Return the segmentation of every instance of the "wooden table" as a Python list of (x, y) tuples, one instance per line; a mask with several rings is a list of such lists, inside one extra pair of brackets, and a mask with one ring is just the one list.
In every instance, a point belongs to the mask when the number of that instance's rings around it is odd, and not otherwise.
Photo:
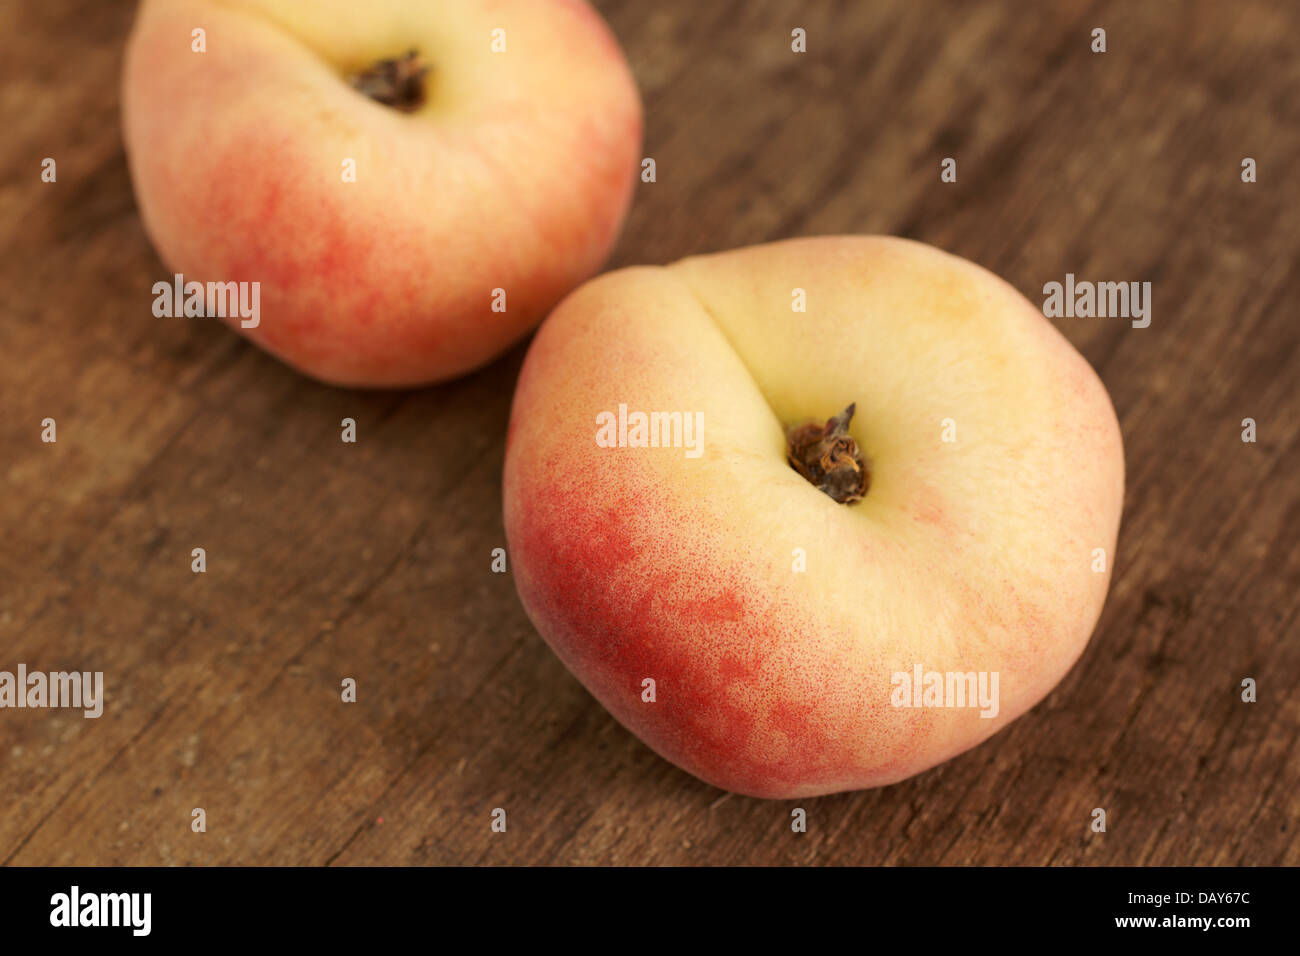
[[(166, 276), (136, 213), (119, 132), (118, 80), (133, 4), (52, 0), (0, 7), (5, 135), (0, 171), (0, 669), (103, 670), (108, 694), (103, 718), (91, 721), (59, 710), (0, 710), (0, 861), (13, 864), (438, 864), (442, 863), (1269, 864), (1300, 862), (1300, 642), (1296, 642), (1300, 586), (1300, 264), (1300, 7), (1290, 3), (966, 3), (906, 0), (815, 4), (610, 0), (599, 4), (624, 44), (643, 90), (657, 183), (641, 184), (612, 268), (799, 235), (880, 231), (921, 239), (985, 265), (1038, 302), (1043, 284), (1065, 276), (1153, 283), (1151, 327), (1104, 319), (1054, 320), (1103, 377), (1120, 415), (1128, 460), (1128, 492), (1111, 596), (1087, 653), (1046, 702), (977, 749), (897, 786), (787, 804), (724, 795), (662, 761), (614, 721), (563, 668), (525, 618), (509, 575), (490, 573), (491, 549), (504, 545), (499, 486), (505, 424), (523, 345), (481, 373), (442, 387), (396, 394), (324, 388), (288, 370), (215, 322), (153, 319), (151, 284)], [(793, 806), (808, 810), (808, 833), (790, 832)], [(57, 158), (58, 183), (41, 183), (40, 161)], [(339, 442), (342, 418), (357, 420), (358, 443)], [(358, 702), (340, 703), (342, 678), (357, 679)], [(957, 159), (957, 182), (940, 183), (942, 158)], [(190, 572), (193, 547), (206, 548), (207, 574)], [(793, 28), (807, 29), (807, 54), (790, 52)], [(509, 812), (507, 833), (490, 832), (494, 807)], [(1107, 833), (1090, 832), (1093, 808), (1107, 809)], [(1258, 182), (1242, 183), (1242, 158), (1257, 160)], [(39, 440), (45, 417), (57, 420), (57, 444)], [(1107, 52), (1091, 52), (1093, 27), (1107, 29)], [(1242, 419), (1257, 421), (1258, 442), (1242, 442)], [(1258, 702), (1240, 700), (1246, 677), (1258, 681)], [(206, 810), (207, 832), (191, 832), (193, 808)]]

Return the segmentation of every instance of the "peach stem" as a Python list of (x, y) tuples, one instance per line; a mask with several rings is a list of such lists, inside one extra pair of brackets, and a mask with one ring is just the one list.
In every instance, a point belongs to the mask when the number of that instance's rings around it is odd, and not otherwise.
[(425, 77), (430, 69), (423, 61), (416, 50), (412, 49), (401, 57), (380, 60), (362, 72), (351, 76), (349, 80), (354, 89), (383, 104), (403, 112), (413, 112), (423, 105), (426, 97)]
[(851, 403), (844, 411), (821, 424), (813, 421), (786, 428), (787, 460), (794, 469), (813, 485), (839, 503), (851, 503), (861, 499), (866, 493), (870, 484), (870, 472), (855, 439), (847, 432), (857, 404)]

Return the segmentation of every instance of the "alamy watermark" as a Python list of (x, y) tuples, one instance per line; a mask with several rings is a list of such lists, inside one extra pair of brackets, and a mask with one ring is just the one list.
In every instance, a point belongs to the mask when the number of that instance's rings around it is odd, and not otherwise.
[(620, 403), (617, 412), (603, 411), (596, 416), (596, 444), (603, 448), (684, 448), (686, 458), (699, 458), (702, 454), (703, 412), (654, 412), (628, 411), (628, 405)]
[(1073, 273), (1067, 273), (1064, 283), (1053, 281), (1043, 285), (1043, 315), (1049, 318), (1073, 317), (1088, 318), (1129, 318), (1133, 328), (1147, 328), (1151, 321), (1151, 282), (1108, 282), (1076, 281)]
[(927, 671), (918, 662), (910, 673), (902, 671), (893, 673), (891, 680), (891, 704), (896, 707), (912, 707), (981, 708), (980, 718), (995, 718), (999, 711), (999, 671), (949, 672)]
[(148, 892), (114, 893), (82, 892), (78, 885), (72, 885), (68, 893), (56, 893), (50, 898), (51, 910), (49, 921), (52, 927), (117, 927), (130, 928), (135, 937), (149, 936), (151, 930), (151, 910), (152, 894)]
[(256, 328), (260, 323), (260, 282), (209, 282), (205, 284), (195, 281), (185, 282), (182, 274), (174, 274), (172, 284), (161, 280), (153, 285), (152, 291), (155, 296), (153, 311), (154, 317), (241, 317), (241, 328)]
[(99, 718), (103, 711), (103, 672), (28, 672), (25, 663), (18, 663), (16, 673), (0, 670), (0, 708), (82, 708), (84, 718)]

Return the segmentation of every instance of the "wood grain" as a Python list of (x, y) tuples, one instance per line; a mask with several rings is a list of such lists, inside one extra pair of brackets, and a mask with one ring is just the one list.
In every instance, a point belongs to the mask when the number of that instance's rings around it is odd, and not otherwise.
[[(749, 0), (599, 3), (626, 48), (644, 95), (657, 183), (642, 184), (612, 267), (800, 235), (876, 231), (919, 238), (985, 265), (1038, 302), (1043, 282), (1076, 276), (1153, 282), (1153, 324), (1139, 331), (1118, 320), (1056, 320), (1107, 383), (1123, 426), (1129, 484), (1112, 593), (1085, 657), (1042, 705), (977, 749), (896, 787), (804, 801), (809, 832), (790, 833), (790, 804), (723, 795), (662, 761), (619, 726), (568, 674), (524, 617), (509, 576), (489, 573), (490, 550), (504, 545), (499, 502), (504, 429), (523, 346), (480, 373), (446, 386), (404, 393), (343, 392), (301, 378), (215, 323), (152, 318), (150, 285), (165, 275), (135, 211), (119, 130), (118, 81), (132, 4), (51, 0), (0, 7), (5, 130), (0, 168), (0, 668), (103, 670), (109, 699), (99, 721), (50, 710), (0, 710), (0, 861), (12, 864), (666, 864), (1294, 864), (1300, 861), (1300, 642), (1300, 395), (1300, 188), (1300, 7), (1285, 2), (1053, 3), (884, 2), (800, 5)], [(342, 677), (359, 681), (358, 703), (338, 702)], [(190, 548), (207, 548), (208, 573), (190, 573)], [(343, 416), (357, 419), (358, 444), (338, 441)], [(939, 182), (942, 157), (958, 159), (958, 182)], [(1089, 832), (1092, 808), (1107, 808), (1108, 833)], [(490, 833), (492, 808), (508, 809), (509, 831)], [(44, 156), (58, 159), (58, 183), (39, 181)], [(1108, 53), (1089, 51), (1094, 26), (1108, 30)], [(808, 30), (808, 53), (790, 52), (792, 28)], [(1258, 703), (1240, 702), (1242, 678), (1258, 680)], [(1244, 156), (1258, 160), (1258, 183), (1240, 182)], [(57, 444), (39, 441), (44, 417), (57, 419)], [(191, 833), (192, 808), (207, 810), (208, 832)], [(1258, 443), (1240, 441), (1244, 417), (1258, 421)]]

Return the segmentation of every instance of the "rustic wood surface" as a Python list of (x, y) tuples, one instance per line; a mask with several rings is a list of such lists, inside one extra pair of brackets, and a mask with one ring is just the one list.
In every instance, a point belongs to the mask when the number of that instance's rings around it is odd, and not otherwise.
[[(168, 274), (146, 239), (133, 201), (119, 129), (119, 73), (134, 4), (99, 0), (22, 0), (0, 6), (4, 129), (0, 189), (0, 669), (103, 670), (108, 702), (99, 721), (56, 710), (0, 710), (0, 861), (10, 864), (667, 864), (1271, 864), (1300, 862), (1300, 644), (1300, 479), (1300, 189), (1300, 7), (1288, 2), (970, 3), (897, 0), (832, 4), (608, 0), (598, 3), (626, 48), (647, 103), (646, 155), (656, 158), (658, 182), (641, 185), (612, 266), (647, 263), (796, 235), (877, 232), (917, 237), (989, 267), (1037, 302), (1044, 282), (1078, 277), (1153, 282), (1152, 325), (1139, 331), (1122, 320), (1055, 320), (1106, 381), (1123, 426), (1129, 483), (1111, 596), (1087, 653), (1049, 699), (985, 745), (899, 786), (790, 803), (726, 796), (662, 761), (613, 720), (562, 667), (525, 618), (509, 575), (489, 573), (490, 551), (504, 545), (499, 493), (504, 430), (523, 345), (480, 373), (446, 386), (397, 394), (324, 388), (290, 371), (215, 322), (153, 319), (151, 284)], [(340, 679), (357, 678), (359, 702), (340, 704)], [(340, 443), (339, 421), (355, 417), (360, 441)], [(958, 182), (940, 183), (940, 159), (957, 158)], [(192, 547), (207, 548), (207, 574), (190, 573)], [(509, 831), (490, 833), (492, 808), (508, 809)], [(808, 810), (808, 833), (790, 832), (793, 806)], [(57, 158), (58, 183), (39, 181), (44, 156)], [(790, 52), (792, 28), (808, 30), (808, 53)], [(1107, 809), (1107, 833), (1089, 832), (1093, 807)], [(1240, 701), (1243, 678), (1258, 680), (1258, 703)], [(39, 440), (43, 418), (57, 419), (57, 444)], [(1240, 181), (1245, 156), (1258, 161), (1258, 183)], [(207, 833), (191, 833), (192, 808), (206, 809)], [(1107, 29), (1107, 53), (1089, 51), (1096, 26)], [(1258, 443), (1240, 440), (1245, 417), (1258, 421)]]

